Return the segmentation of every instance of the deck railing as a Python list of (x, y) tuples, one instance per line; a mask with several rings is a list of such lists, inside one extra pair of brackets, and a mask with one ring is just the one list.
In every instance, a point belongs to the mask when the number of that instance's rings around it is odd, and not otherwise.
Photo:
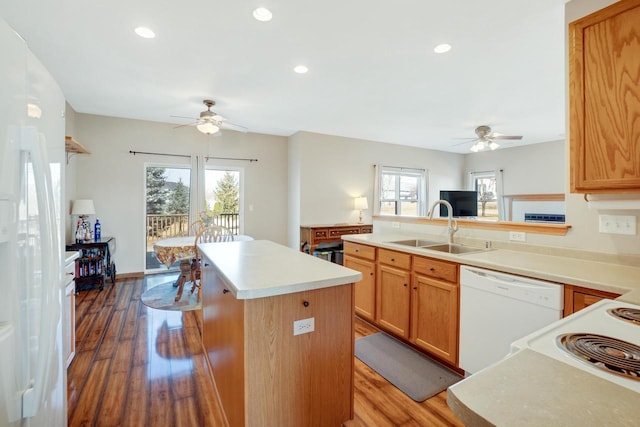
[[(179, 236), (186, 236), (191, 233), (188, 214), (151, 214), (146, 216), (146, 230), (147, 250), (152, 251), (153, 243), (159, 240)], [(215, 215), (210, 221), (214, 224), (226, 227), (235, 235), (239, 234), (239, 213), (224, 213)]]

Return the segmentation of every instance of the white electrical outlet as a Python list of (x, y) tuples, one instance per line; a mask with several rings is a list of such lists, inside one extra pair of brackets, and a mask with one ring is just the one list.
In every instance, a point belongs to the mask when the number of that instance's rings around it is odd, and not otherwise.
[(394, 228), (399, 229), (400, 227), (400, 222), (391, 222), (391, 228)]
[(599, 215), (599, 232), (603, 233), (629, 235), (636, 235), (636, 216), (614, 215)]
[(310, 318), (299, 320), (293, 322), (293, 335), (299, 335), (309, 333), (315, 331), (315, 318)]
[(526, 241), (526, 233), (524, 232), (510, 231), (509, 234), (509, 240), (513, 241), (517, 241), (522, 242)]

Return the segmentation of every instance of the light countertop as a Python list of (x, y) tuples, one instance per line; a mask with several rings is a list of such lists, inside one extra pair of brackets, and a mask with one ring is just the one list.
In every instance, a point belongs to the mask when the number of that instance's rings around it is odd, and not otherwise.
[(454, 413), (468, 426), (636, 426), (640, 417), (640, 395), (623, 387), (526, 348), (450, 387), (447, 393), (447, 401)]
[(491, 269), (513, 274), (564, 284), (568, 284), (593, 289), (618, 293), (622, 294), (620, 300), (640, 305), (640, 267), (610, 263), (578, 258), (525, 251), (498, 249), (462, 254), (451, 254), (390, 243), (395, 240), (425, 237), (402, 234), (388, 233), (375, 234), (345, 235), (342, 240), (372, 245), (389, 249), (446, 260), (462, 264)]
[(72, 262), (76, 259), (79, 258), (79, 252), (77, 251), (65, 251), (64, 255), (65, 259), (64, 264), (67, 265)]
[[(640, 395), (623, 387), (526, 348), (450, 387), (447, 394), (448, 403), (454, 413), (468, 426), (582, 426), (586, 425), (609, 426), (626, 426), (636, 425), (640, 419)], [(392, 233), (356, 235), (342, 236), (346, 240), (451, 261), (564, 284), (569, 284), (594, 289), (622, 293), (618, 300), (640, 304), (640, 267), (604, 262), (567, 256), (548, 255), (541, 252), (521, 251), (500, 249), (457, 255), (398, 245), (389, 242), (396, 240), (426, 237)]]
[(362, 277), (361, 273), (267, 240), (255, 240), (251, 241), (216, 243), (199, 243), (198, 247), (237, 299), (250, 299), (280, 295), (341, 285), (359, 281)]

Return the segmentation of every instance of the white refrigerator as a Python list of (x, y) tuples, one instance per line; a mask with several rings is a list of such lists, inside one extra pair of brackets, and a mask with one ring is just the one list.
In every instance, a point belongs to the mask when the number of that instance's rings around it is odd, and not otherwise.
[(64, 114), (65, 102), (62, 92), (45, 68), (28, 49), (25, 42), (0, 18), (0, 176), (0, 426), (66, 426), (66, 374), (62, 358), (62, 253), (61, 248), (63, 224), (60, 216), (64, 174)]

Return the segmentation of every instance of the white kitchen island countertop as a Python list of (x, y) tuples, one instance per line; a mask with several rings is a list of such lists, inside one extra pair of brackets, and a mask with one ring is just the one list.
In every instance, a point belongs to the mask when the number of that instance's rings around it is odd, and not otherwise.
[(198, 248), (237, 299), (252, 299), (312, 290), (358, 282), (362, 277), (361, 273), (267, 240), (216, 243), (199, 243)]

